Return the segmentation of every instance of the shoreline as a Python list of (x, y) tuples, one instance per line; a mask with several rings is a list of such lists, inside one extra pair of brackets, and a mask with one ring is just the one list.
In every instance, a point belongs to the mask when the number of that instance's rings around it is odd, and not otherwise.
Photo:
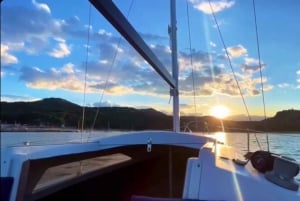
[(79, 129), (71, 128), (66, 128), (48, 127), (19, 127), (15, 128), (1, 128), (0, 132), (79, 132)]

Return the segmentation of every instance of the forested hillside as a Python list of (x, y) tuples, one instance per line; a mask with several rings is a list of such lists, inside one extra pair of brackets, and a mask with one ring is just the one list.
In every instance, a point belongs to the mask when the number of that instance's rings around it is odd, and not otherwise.
[[(5, 102), (1, 102), (1, 124), (15, 124), (32, 126), (47, 127), (81, 128), (83, 108), (80, 106), (62, 99), (56, 98), (50, 98), (32, 102), (15, 102), (11, 103)], [(85, 107), (84, 129), (90, 129), (94, 123), (93, 129), (111, 129), (134, 130), (145, 130), (149, 129), (160, 130), (172, 130), (172, 117), (161, 112), (151, 109), (139, 109), (124, 107)], [(293, 131), (300, 131), (300, 110), (286, 110), (279, 112), (273, 117), (266, 120), (249, 122), (250, 121), (233, 121), (223, 120), (225, 131), (237, 132), (244, 131), (248, 129), (262, 131), (278, 131), (282, 132)], [(204, 131), (222, 131), (220, 120), (209, 116), (199, 117), (183, 116), (181, 119), (181, 130)], [(95, 120), (96, 112), (98, 114)]]

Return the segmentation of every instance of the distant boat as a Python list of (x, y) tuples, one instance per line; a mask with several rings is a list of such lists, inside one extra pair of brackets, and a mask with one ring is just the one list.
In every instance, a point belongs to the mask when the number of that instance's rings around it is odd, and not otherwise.
[(170, 86), (174, 102), (173, 125), (174, 131), (147, 131), (113, 134), (88, 142), (58, 145), (45, 145), (34, 146), (29, 143), (19, 147), (6, 147), (1, 149), (1, 200), (5, 201), (62, 200), (122, 200), (143, 201), (176, 200), (269, 201), (300, 201), (299, 183), (293, 179), (299, 172), (299, 164), (294, 160), (264, 151), (260, 151), (248, 154), (248, 159), (238, 160), (233, 148), (218, 142), (218, 140), (209, 136), (180, 132), (179, 126), (178, 95), (178, 76), (176, 38), (175, 0), (171, 0), (171, 11), (172, 15), (170, 31), (172, 43), (173, 78), (167, 71), (111, 0), (89, 0), (146, 60)]

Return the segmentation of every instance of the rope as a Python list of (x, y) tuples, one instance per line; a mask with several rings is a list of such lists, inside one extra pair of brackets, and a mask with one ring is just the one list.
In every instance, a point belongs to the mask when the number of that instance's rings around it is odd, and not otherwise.
[[(260, 76), (261, 86), (262, 98), (263, 104), (264, 116), (264, 120), (266, 120), (266, 106), (265, 101), (264, 88), (262, 74), (262, 69), (261, 58), (260, 49), (259, 38), (257, 24), (257, 20), (256, 9), (255, 0), (252, 1), (253, 5), (253, 10), (255, 26), (256, 38), (257, 48), (259, 63), (259, 68)], [(267, 144), (267, 149), (269, 153), (269, 141), (268, 132), (266, 136)], [(264, 126), (265, 128), (266, 121), (264, 121)]]
[(252, 121), (248, 108), (246, 104), (246, 102), (244, 96), (243, 96), (241, 88), (237, 79), (237, 77), (233, 68), (233, 66), (228, 52), (227, 47), (225, 44), (220, 28), (216, 18), (215, 13), (212, 7), (210, 0), (208, 0), (212, 13), (215, 23), (217, 27), (218, 31), (223, 47), (224, 47), (227, 59), (228, 59), (229, 65), (233, 74), (234, 79), (238, 88), (240, 94), (242, 98), (243, 103), (246, 110), (247, 114), (249, 120)]
[(190, 21), (189, 10), (188, 1), (186, 1), (187, 18), (188, 28), (189, 42), (190, 58), (190, 62), (192, 69), (192, 80), (193, 92), (194, 108), (195, 115), (196, 129), (198, 126), (196, 115), (197, 113), (196, 98), (195, 81), (194, 76), (194, 67), (192, 53), (191, 36), (190, 25)]
[[(211, 0), (208, 0), (209, 5), (212, 12), (213, 18), (217, 27), (217, 28), (219, 35), (220, 38), (227, 57), (228, 61), (230, 67), (235, 81), (239, 91), (240, 95), (242, 99), (243, 104), (245, 108), (249, 121), (252, 121), (252, 119), (249, 112), (245, 99), (242, 92), (241, 88), (237, 79), (237, 77), (233, 68), (233, 66), (228, 52), (227, 47), (224, 41), (224, 39), (221, 32), (216, 16), (213, 8), (211, 4)], [(257, 137), (255, 133), (255, 137), (258, 143), (260, 150), (261, 148)]]
[(87, 36), (87, 40), (86, 53), (85, 70), (84, 87), (83, 104), (82, 116), (81, 129), (82, 134), (84, 129), (85, 113), (85, 108), (86, 94), (86, 90), (87, 74), (88, 63), (89, 51), (90, 36), (90, 32), (91, 16), (91, 3), (89, 6), (89, 13), (88, 24), (89, 24)]
[[(101, 103), (103, 99), (104, 95), (105, 90), (106, 91), (108, 84), (109, 79), (112, 71), (112, 67), (114, 66), (115, 61), (118, 54), (118, 47), (120, 46), (121, 38), (122, 37), (119, 37), (116, 50), (115, 51), (110, 67), (106, 78), (105, 84), (100, 97), (99, 103)], [(99, 113), (100, 108), (98, 105), (96, 112), (91, 128), (91, 130), (93, 130), (95, 126), (96, 121)], [(128, 10), (126, 15), (127, 19), (131, 11), (134, 1), (134, 0), (131, 1), (131, 2)]]

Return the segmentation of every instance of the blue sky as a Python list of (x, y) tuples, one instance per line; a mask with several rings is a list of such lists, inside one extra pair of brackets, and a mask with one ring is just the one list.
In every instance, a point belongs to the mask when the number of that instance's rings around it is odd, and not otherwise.
[[(172, 108), (169, 93), (169, 87), (136, 52), (87, 0), (68, 1), (38, 0), (4, 0), (1, 4), (1, 101), (29, 101), (52, 97), (62, 98), (80, 105), (95, 106), (126, 106), (140, 108), (153, 108), (170, 114)], [(247, 114), (226, 55), (226, 48), (250, 114), (254, 117), (263, 115), (262, 95), (252, 0), (210, 0), (226, 46), (224, 47), (207, 0), (177, 0), (178, 51), (180, 80), (180, 115), (192, 114), (207, 115), (214, 106), (221, 104), (230, 109), (230, 115), (241, 117)], [(288, 109), (300, 109), (300, 13), (300, 2), (296, 0), (277, 1), (265, 0), (256, 2), (257, 25), (267, 117), (272, 116), (278, 111)], [(131, 1), (117, 0), (116, 4), (170, 72), (171, 62), (168, 32), (169, 18), (169, 1)], [(193, 76), (195, 90), (193, 92)]]

